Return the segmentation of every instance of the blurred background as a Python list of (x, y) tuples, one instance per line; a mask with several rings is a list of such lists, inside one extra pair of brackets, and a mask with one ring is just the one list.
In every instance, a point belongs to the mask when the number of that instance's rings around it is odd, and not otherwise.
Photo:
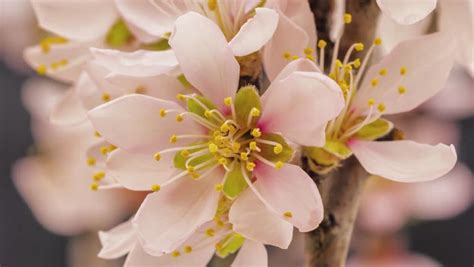
[[(76, 135), (85, 129), (78, 127), (67, 130), (49, 125), (47, 117), (53, 105), (68, 86), (36, 75), (23, 61), (22, 52), (25, 47), (38, 43), (44, 33), (38, 28), (28, 0), (0, 0), (0, 267), (43, 266), (118, 266), (120, 261), (99, 261), (95, 256), (100, 247), (97, 242), (97, 231), (106, 229), (125, 219), (137, 205), (141, 197), (121, 192), (100, 196), (89, 190), (90, 179), (82, 166), (85, 161), (79, 156), (90, 140), (83, 140)], [(356, 226), (348, 266), (474, 266), (474, 209), (473, 205), (474, 133), (474, 80), (467, 70), (459, 65), (454, 68), (443, 91), (431, 101), (415, 112), (394, 118), (400, 128), (410, 139), (435, 144), (439, 142), (456, 144), (460, 162), (453, 171), (441, 179), (432, 182), (413, 184), (397, 184), (371, 176), (365, 192)], [(270, 247), (270, 266), (303, 266), (303, 236), (297, 234), (288, 252)]]

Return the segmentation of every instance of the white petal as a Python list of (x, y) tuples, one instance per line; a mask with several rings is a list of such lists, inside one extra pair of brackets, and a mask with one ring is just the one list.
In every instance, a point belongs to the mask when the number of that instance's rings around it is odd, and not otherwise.
[(249, 239), (257, 241), (266, 244), (277, 246), (284, 249), (288, 248), (293, 236), (293, 226), (282, 218), (280, 218), (268, 209), (257, 197), (252, 190), (248, 189), (240, 195), (232, 205), (229, 214), (229, 220), (233, 225), (233, 230)]
[(407, 140), (397, 141), (365, 141), (353, 140), (349, 145), (362, 166), (370, 173), (400, 182), (416, 182), (432, 180), (440, 177), (444, 175), (452, 169), (456, 163), (457, 157), (454, 146), (448, 146), (443, 144), (439, 144), (435, 146), (422, 144)]
[(433, 11), (436, 7), (437, 0), (418, 0), (414, 1), (408, 0), (377, 0), (377, 3), (382, 11), (398, 23), (406, 25), (416, 23), (424, 18)]
[(165, 253), (170, 253), (180, 246), (181, 243), (192, 235), (200, 226), (214, 217), (219, 197), (219, 193), (214, 190), (215, 184), (221, 183), (223, 176), (222, 172), (219, 168), (210, 175), (200, 180), (193, 180), (188, 177), (184, 177), (155, 193), (148, 195), (136, 215), (133, 222), (137, 229), (139, 238), (145, 251), (156, 256), (160, 256)]
[(98, 255), (101, 258), (108, 259), (112, 259), (120, 257), (125, 255), (131, 251), (137, 241), (135, 237), (135, 233), (130, 220), (115, 227), (108, 231), (99, 231), (99, 237), (102, 247)]
[(210, 98), (214, 103), (220, 107), (224, 107), (223, 99), (229, 96), (234, 96), (238, 86), (240, 68), (224, 36), (219, 28), (214, 22), (203, 16), (193, 12), (190, 12), (178, 18), (176, 22), (175, 29), (171, 37), (169, 42), (177, 57), (181, 68), (187, 80), (201, 92), (206, 97)]
[(78, 40), (85, 41), (94, 39), (104, 35), (116, 20), (118, 16), (114, 5), (111, 0), (100, 0), (78, 1), (80, 0), (65, 1), (31, 0), (32, 5), (39, 22), (40, 27), (44, 29), (55, 33), (61, 36), (74, 40)]
[(251, 240), (246, 240), (245, 242), (239, 251), (231, 266), (232, 267), (264, 267), (268, 266), (268, 259), (267, 252), (264, 245)]
[[(98, 132), (110, 143), (127, 150), (133, 149), (145, 152), (154, 153), (158, 151), (171, 146), (169, 139), (174, 134), (178, 135), (183, 134), (198, 134), (202, 133), (202, 128), (194, 122), (191, 118), (187, 117), (181, 122), (177, 122), (174, 115), (184, 111), (177, 103), (169, 101), (161, 100), (146, 96), (140, 95), (126, 95), (95, 108), (88, 113), (91, 121)], [(163, 118), (160, 117), (160, 109), (171, 110), (176, 110), (176, 113), (172, 112)], [(176, 145), (185, 144), (179, 139)], [(186, 144), (192, 143), (192, 140), (187, 140)]]
[(262, 115), (258, 123), (259, 128), (265, 132), (280, 132), (285, 137), (298, 144), (310, 146), (322, 146), (325, 141), (325, 126), (328, 121), (336, 117), (343, 108), (344, 102), (342, 91), (336, 83), (325, 75), (314, 72), (295, 72), (282, 80), (274, 80), (270, 87), (262, 97)]
[(257, 8), (255, 16), (247, 21), (241, 28), (237, 34), (229, 43), (230, 46), (235, 56), (244, 56), (259, 50), (261, 48), (268, 42), (273, 35), (277, 27), (278, 21), (278, 14), (276, 11), (266, 8)]
[(114, 74), (119, 74), (142, 77), (143, 76), (151, 76), (166, 73), (176, 68), (178, 63), (172, 50), (160, 51), (150, 51), (140, 50), (133, 52), (124, 52), (116, 50), (102, 49), (91, 48), (91, 52), (98, 63), (99, 63)]
[[(453, 40), (449, 35), (442, 33), (435, 33), (401, 43), (394, 48), (390, 54), (385, 57), (377, 64), (372, 66), (368, 71), (354, 100), (354, 107), (358, 113), (367, 113), (368, 107), (368, 99), (373, 98), (377, 103), (384, 103), (386, 108), (383, 114), (391, 114), (409, 111), (418, 106), (437, 93), (443, 86), (453, 65), (455, 44)], [(371, 84), (372, 79), (378, 79), (379, 82), (375, 89)], [(387, 69), (387, 74), (382, 77), (379, 73), (382, 69)], [(399, 92), (400, 85), (406, 88), (405, 92), (401, 95)], [(401, 68), (406, 68), (406, 75), (401, 75)]]
[(69, 125), (79, 123), (85, 121), (87, 118), (87, 111), (82, 104), (81, 99), (77, 95), (74, 89), (69, 89), (59, 103), (55, 107), (50, 115), (50, 119), (53, 124), (64, 125)]
[(144, 191), (151, 190), (152, 185), (160, 185), (171, 177), (176, 171), (173, 162), (174, 154), (170, 153), (164, 154), (159, 161), (156, 161), (151, 154), (132, 153), (121, 149), (116, 150), (110, 154), (107, 160), (107, 175), (114, 179), (126, 188), (133, 190)]

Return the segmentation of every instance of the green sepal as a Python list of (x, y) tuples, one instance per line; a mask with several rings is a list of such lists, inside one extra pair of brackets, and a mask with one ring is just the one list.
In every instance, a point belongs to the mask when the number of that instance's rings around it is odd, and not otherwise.
[[(200, 116), (208, 120), (205, 115), (205, 109), (197, 102), (193, 99), (188, 97), (187, 102), (187, 107), (188, 111)], [(214, 109), (218, 109), (217, 108), (212, 101), (204, 97), (196, 95), (195, 98), (196, 98), (205, 106), (210, 110)]]
[(258, 147), (262, 150), (258, 153), (266, 159), (275, 162), (279, 161), (283, 162), (287, 162), (291, 159), (293, 155), (293, 151), (292, 147), (288, 145), (284, 138), (281, 135), (273, 133), (264, 133), (258, 138), (261, 139), (276, 142), (282, 145), (283, 150), (279, 154), (274, 153), (274, 147), (275, 146), (261, 143), (258, 143)]
[(352, 155), (352, 151), (351, 150), (345, 143), (338, 140), (326, 140), (326, 142), (323, 148), (324, 150), (340, 159), (346, 159)]
[(248, 187), (248, 185), (243, 176), (241, 168), (239, 163), (234, 161), (232, 170), (226, 173), (225, 178), (224, 186), (223, 188), (223, 192), (225, 196), (231, 199), (233, 199), (236, 197), (244, 190)]
[[(180, 153), (183, 151), (178, 151), (175, 155), (173, 161), (175, 168), (183, 170), (186, 170), (186, 161), (192, 156), (185, 157)], [(196, 166), (213, 158), (214, 156), (210, 153), (197, 157), (191, 161), (190, 161), (189, 165), (194, 166)], [(203, 149), (195, 149), (193, 150), (189, 150), (190, 153), (192, 153)]]
[(364, 126), (355, 134), (355, 137), (359, 139), (368, 140), (375, 140), (384, 136), (388, 134), (393, 128), (393, 123), (387, 120), (380, 118), (371, 123)]
[[(241, 88), (237, 93), (235, 97), (234, 106), (235, 106), (236, 118), (239, 125), (247, 125), (247, 122), (250, 111), (255, 108), (261, 111), (260, 97), (254, 85), (249, 85)], [(259, 117), (254, 117), (251, 122), (250, 127), (254, 127)]]
[(191, 86), (191, 85), (184, 75), (185, 74), (181, 74), (176, 77), (179, 82), (186, 88), (190, 88)]
[(216, 245), (217, 249), (216, 250), (217, 255), (223, 258), (229, 256), (227, 255), (232, 254), (234, 253), (241, 248), (245, 240), (245, 238), (239, 234), (237, 233), (233, 233), (229, 234)]
[(338, 163), (340, 160), (338, 157), (328, 152), (324, 149), (319, 147), (305, 147), (304, 150), (305, 154), (311, 159), (315, 161), (318, 165), (327, 166), (331, 166)]
[(171, 48), (169, 44), (168, 39), (162, 39), (156, 42), (147, 44), (143, 44), (141, 47), (146, 50), (157, 51), (161, 51), (168, 50)]
[(111, 46), (114, 47), (119, 47), (124, 45), (131, 41), (133, 37), (132, 33), (131, 33), (126, 25), (123, 20), (119, 20), (111, 27), (107, 33), (106, 38), (106, 43)]

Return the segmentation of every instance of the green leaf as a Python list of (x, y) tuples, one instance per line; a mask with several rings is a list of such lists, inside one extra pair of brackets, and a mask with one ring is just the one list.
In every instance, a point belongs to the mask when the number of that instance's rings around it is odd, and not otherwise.
[(110, 28), (106, 36), (106, 43), (111, 46), (114, 47), (119, 47), (124, 45), (128, 43), (133, 37), (132, 33), (129, 30), (123, 20), (119, 20)]
[(380, 118), (371, 123), (366, 125), (358, 131), (355, 135), (356, 138), (367, 140), (375, 140), (384, 136), (389, 133), (392, 129), (393, 127), (393, 123), (384, 119)]
[(326, 140), (326, 142), (323, 148), (324, 150), (341, 159), (345, 159), (351, 156), (352, 155), (352, 151), (351, 150), (345, 143), (338, 140)]
[(233, 165), (233, 169), (230, 171), (226, 173), (224, 185), (223, 190), (224, 195), (231, 199), (233, 199), (237, 196), (244, 190), (248, 187), (248, 185), (244, 178), (244, 177), (241, 171), (240, 164), (234, 161)]
[[(186, 170), (186, 161), (193, 155), (186, 157), (184, 157), (181, 152), (183, 151), (178, 151), (175, 155), (173, 161), (175, 168), (179, 169)], [(213, 155), (210, 153), (208, 153), (191, 160), (189, 164), (192, 166), (196, 166), (213, 158)], [(190, 154), (191, 153), (202, 150), (202, 148), (200, 149), (189, 150)]]
[(237, 250), (241, 248), (245, 240), (245, 238), (239, 234), (237, 233), (232, 233), (230, 234), (229, 234), (222, 240), (216, 245), (217, 249), (216, 251), (219, 256), (222, 257), (226, 257), (230, 254), (234, 254)]
[[(187, 110), (198, 115), (206, 119), (208, 119), (205, 115), (205, 108), (196, 101), (194, 99), (188, 98), (187, 103)], [(218, 109), (217, 108), (212, 101), (204, 97), (195, 95), (197, 96), (194, 97), (210, 110), (214, 109)]]
[[(261, 111), (260, 97), (254, 85), (249, 85), (243, 87), (237, 92), (234, 103), (236, 115), (237, 122), (241, 125), (247, 125), (248, 116), (253, 108), (255, 108)], [(254, 127), (259, 117), (253, 117), (250, 127)]]
[(142, 45), (142, 48), (146, 50), (158, 51), (162, 51), (167, 50), (171, 48), (169, 44), (168, 39), (160, 39), (162, 40), (153, 43), (145, 44)]
[(278, 154), (274, 152), (274, 147), (275, 146), (261, 143), (258, 143), (258, 147), (262, 150), (259, 154), (268, 160), (275, 162), (279, 161), (284, 162), (288, 162), (292, 158), (293, 154), (293, 149), (289, 146), (281, 135), (272, 133), (264, 133), (258, 138), (278, 143), (282, 145), (283, 150)]

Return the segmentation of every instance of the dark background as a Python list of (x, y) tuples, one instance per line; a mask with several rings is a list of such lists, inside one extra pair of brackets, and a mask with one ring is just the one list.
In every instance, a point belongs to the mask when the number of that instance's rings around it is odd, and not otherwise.
[[(33, 142), (29, 129), (29, 116), (21, 102), (21, 85), (27, 77), (16, 73), (10, 70), (0, 62), (0, 267), (28, 267), (32, 266), (45, 267), (54, 267), (65, 266), (65, 246), (67, 242), (65, 238), (49, 233), (37, 223), (29, 209), (19, 195), (13, 185), (10, 174), (12, 164), (26, 153), (27, 149)], [(425, 222), (409, 228), (410, 248), (414, 251), (422, 253), (432, 257), (446, 266), (474, 266), (474, 207), (470, 207), (466, 212), (450, 220)], [(460, 160), (464, 161), (470, 168), (474, 170), (474, 117), (459, 122), (462, 132), (462, 142), (458, 150)]]

